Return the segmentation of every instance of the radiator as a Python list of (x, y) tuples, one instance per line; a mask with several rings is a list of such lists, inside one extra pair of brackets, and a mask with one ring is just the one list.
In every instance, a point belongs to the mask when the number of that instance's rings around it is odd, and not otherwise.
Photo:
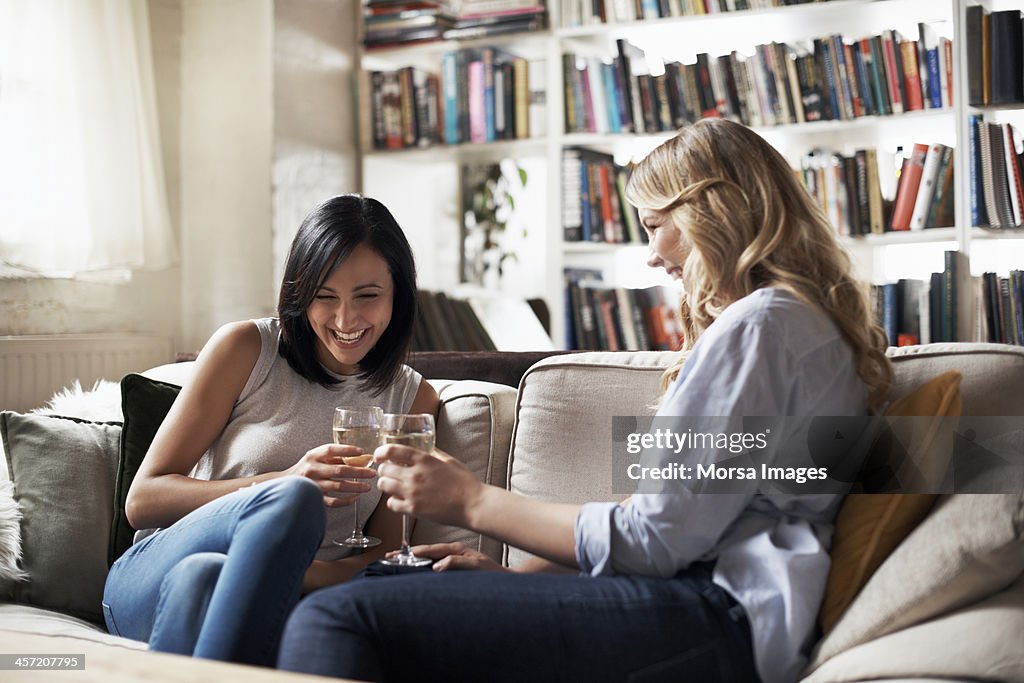
[(85, 389), (90, 389), (98, 378), (116, 381), (129, 372), (138, 372), (174, 361), (171, 339), (156, 336), (127, 334), (82, 334), (78, 335), (0, 336), (0, 409), (22, 412), (44, 405), (54, 393), (78, 380)]

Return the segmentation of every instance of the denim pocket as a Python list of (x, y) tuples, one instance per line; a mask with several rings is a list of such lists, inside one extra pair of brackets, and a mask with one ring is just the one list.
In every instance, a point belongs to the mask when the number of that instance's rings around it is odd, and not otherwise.
[(111, 608), (107, 603), (103, 602), (101, 604), (104, 617), (108, 632), (116, 636), (120, 636), (121, 635), (116, 625)]

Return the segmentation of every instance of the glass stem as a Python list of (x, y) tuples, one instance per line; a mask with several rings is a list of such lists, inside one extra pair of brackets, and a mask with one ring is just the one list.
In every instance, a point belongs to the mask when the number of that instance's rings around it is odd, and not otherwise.
[(400, 554), (404, 556), (412, 555), (409, 543), (409, 514), (403, 514), (402, 519), (402, 537), (400, 549)]
[(353, 511), (354, 515), (352, 535), (353, 538), (361, 538), (362, 534), (361, 529), (359, 523), (358, 506), (359, 502), (358, 496), (353, 503)]

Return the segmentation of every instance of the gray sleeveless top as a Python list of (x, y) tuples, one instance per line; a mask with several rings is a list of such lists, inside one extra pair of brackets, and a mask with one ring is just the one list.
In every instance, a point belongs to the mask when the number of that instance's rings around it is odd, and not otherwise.
[[(197, 478), (209, 480), (251, 476), (270, 471), (280, 471), (292, 466), (310, 449), (332, 441), (333, 409), (338, 406), (381, 406), (385, 412), (409, 412), (422, 378), (416, 371), (403, 364), (396, 380), (380, 394), (374, 395), (357, 377), (335, 376), (342, 381), (329, 389), (300, 377), (279, 354), (280, 327), (277, 318), (255, 319), (263, 343), (261, 353), (234, 407), (225, 429), (198, 462), (191, 475)], [(338, 559), (352, 554), (351, 550), (332, 544), (333, 539), (348, 537), (353, 527), (353, 506), (326, 509), (327, 523), (323, 544), (315, 558), (322, 560)], [(360, 526), (364, 525), (380, 500), (381, 492), (374, 486), (371, 491), (362, 495), (359, 501)]]

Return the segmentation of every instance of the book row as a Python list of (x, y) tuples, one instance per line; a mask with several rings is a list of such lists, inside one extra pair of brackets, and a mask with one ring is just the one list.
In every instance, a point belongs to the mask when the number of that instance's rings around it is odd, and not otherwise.
[(912, 145), (910, 158), (875, 149), (858, 150), (848, 155), (818, 150), (805, 156), (801, 163), (800, 176), (806, 188), (826, 213), (839, 235), (852, 237), (889, 232), (953, 226), (955, 222), (954, 150), (942, 143), (924, 144)]
[(495, 351), (496, 347), (484, 325), (470, 303), (466, 300), (448, 296), (442, 292), (419, 290), (417, 294), (417, 313), (411, 350), (416, 351)]
[(996, 273), (986, 272), (980, 278), (980, 295), (982, 300), (983, 328), (980, 339), (991, 342), (1024, 346), (1024, 271), (1014, 270), (1009, 272), (1008, 277), (1000, 277)]
[(671, 131), (705, 117), (727, 117), (755, 127), (826, 120), (850, 120), (866, 116), (881, 116), (953, 106), (952, 43), (928, 24), (920, 23), (916, 41), (891, 30), (849, 42), (837, 34), (814, 39), (806, 45), (768, 44), (755, 46), (752, 56), (736, 52), (720, 56), (698, 53), (695, 63), (669, 62), (650, 65), (641, 49), (622, 39), (616, 40), (617, 53), (611, 60), (568, 53), (562, 56), (565, 91), (565, 128), (567, 132), (615, 133), (646, 133)]
[(981, 116), (973, 115), (969, 117), (970, 183), (971, 225), (998, 228), (1011, 228), (1024, 224), (1024, 156), (1018, 150), (1020, 146), (1020, 136), (1015, 127), (1008, 123), (987, 122)]
[(589, 350), (678, 350), (682, 344), (681, 330), (675, 316), (675, 311), (678, 294), (664, 287), (637, 289), (611, 287), (601, 280), (601, 271), (589, 269), (565, 269), (565, 275), (566, 347), (570, 349)]
[[(957, 286), (956, 259), (947, 256), (947, 268), (941, 273), (933, 273), (927, 282), (909, 279), (872, 287), (873, 304), (891, 345), (902, 346), (953, 341), (978, 341), (1017, 345), (1024, 345), (1024, 271), (1012, 270), (1005, 278), (989, 271), (978, 277), (968, 278), (964, 285)], [(957, 296), (965, 296), (975, 324), (967, 339), (961, 339), (957, 333)]]
[(902, 279), (895, 283), (872, 285), (871, 290), (875, 316), (882, 325), (891, 346), (906, 346), (941, 342), (970, 341), (958, 338), (958, 287), (959, 269), (966, 267), (957, 252), (950, 251), (945, 253), (944, 271), (931, 274), (929, 280)]
[(560, 0), (560, 13), (562, 26), (569, 27), (614, 22), (625, 22), (684, 16), (697, 16), (752, 9), (763, 9), (816, 2), (824, 2), (828, 0)]
[(1016, 9), (990, 12), (981, 5), (969, 5), (966, 9), (966, 19), (968, 98), (970, 105), (1004, 105), (1024, 102), (1024, 30), (1021, 11)]
[(546, 23), (546, 9), (542, 2), (535, 0), (487, 0), (478, 4), (468, 0), (464, 0), (456, 6), (450, 3), (425, 0), (396, 2), (371, 0), (363, 6), (363, 43), (368, 49), (387, 48), (415, 42), (466, 39), (543, 29)]
[(477, 143), (545, 136), (545, 74), (543, 61), (529, 61), (490, 47), (447, 52), (443, 55), (440, 76), (410, 65), (395, 71), (371, 71), (369, 77), (373, 145), (374, 149), (397, 149), (443, 144)]
[(595, 242), (643, 244), (647, 242), (646, 235), (640, 226), (638, 212), (625, 198), (625, 186), (628, 174), (625, 168), (616, 164), (612, 156), (587, 149), (575, 148), (565, 148), (562, 152), (562, 183), (563, 237), (566, 242), (590, 241)]

